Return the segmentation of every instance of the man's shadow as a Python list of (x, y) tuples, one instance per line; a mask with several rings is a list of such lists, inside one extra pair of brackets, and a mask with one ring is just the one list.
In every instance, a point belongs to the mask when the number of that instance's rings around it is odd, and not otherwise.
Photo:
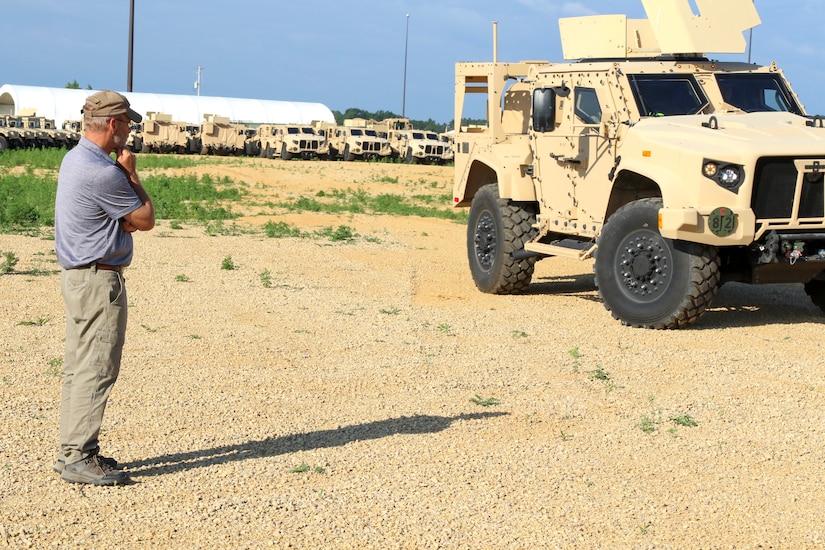
[(314, 449), (342, 446), (351, 442), (377, 439), (399, 434), (419, 434), (440, 432), (448, 428), (453, 422), (494, 418), (509, 414), (505, 412), (468, 413), (452, 417), (425, 415), (395, 418), (341, 427), (341, 428), (275, 437), (201, 450), (169, 454), (125, 464), (129, 469), (132, 477), (156, 476), (198, 468), (250, 459), (273, 456)]

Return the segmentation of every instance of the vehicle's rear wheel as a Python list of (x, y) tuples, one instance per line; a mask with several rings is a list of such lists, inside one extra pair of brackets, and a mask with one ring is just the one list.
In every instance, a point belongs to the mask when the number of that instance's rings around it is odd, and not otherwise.
[(710, 304), (718, 289), (720, 277), (720, 261), (716, 247), (668, 239), (661, 236), (658, 230), (658, 213), (663, 201), (657, 197), (635, 201), (619, 209), (608, 219), (599, 238), (594, 268), (596, 285), (606, 308), (625, 325), (657, 329), (669, 329), (681, 327), (696, 321)]
[(467, 234), (467, 248), (471, 274), (478, 289), (486, 293), (501, 294), (514, 294), (524, 292), (529, 285), (533, 275), (536, 257), (514, 260), (512, 253), (523, 249), (524, 243), (530, 240), (534, 234), (535, 214), (508, 200), (499, 198), (498, 188), (497, 184), (488, 184), (481, 188), (473, 199), (469, 215)]

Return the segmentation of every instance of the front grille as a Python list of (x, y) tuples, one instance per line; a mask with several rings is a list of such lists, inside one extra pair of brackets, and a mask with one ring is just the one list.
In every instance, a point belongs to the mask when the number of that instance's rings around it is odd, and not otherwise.
[[(812, 163), (800, 178), (793, 158), (763, 158), (757, 161), (752, 199), (752, 207), (757, 219), (823, 218), (825, 214), (825, 185), (822, 171), (825, 167), (819, 168)], [(801, 185), (800, 200), (796, 208), (794, 203), (797, 185)]]
[(308, 140), (300, 140), (299, 147), (303, 150), (313, 150), (318, 149), (318, 141)]
[(381, 144), (377, 142), (365, 142), (363, 145), (363, 150), (365, 151), (376, 152), (380, 151), (381, 147)]
[(439, 155), (439, 156), (443, 154), (444, 148), (443, 146), (435, 146), (427, 145), (425, 149), (427, 154), (430, 155)]

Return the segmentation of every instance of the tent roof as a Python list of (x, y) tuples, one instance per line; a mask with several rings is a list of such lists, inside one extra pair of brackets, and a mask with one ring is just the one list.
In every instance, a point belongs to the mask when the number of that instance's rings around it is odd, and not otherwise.
[[(147, 112), (158, 112), (170, 114), (175, 121), (199, 124), (204, 120), (204, 115), (211, 114), (226, 117), (235, 122), (281, 124), (295, 123), (308, 124), (315, 120), (335, 123), (334, 116), (329, 108), (319, 103), (270, 100), (130, 92), (120, 92), (128, 98), (134, 110), (145, 116)], [(0, 114), (17, 114), (21, 109), (35, 108), (38, 116), (54, 119), (58, 127), (66, 120), (73, 120), (81, 118), (80, 111), (87, 97), (97, 90), (85, 90), (4, 84), (0, 88)]]

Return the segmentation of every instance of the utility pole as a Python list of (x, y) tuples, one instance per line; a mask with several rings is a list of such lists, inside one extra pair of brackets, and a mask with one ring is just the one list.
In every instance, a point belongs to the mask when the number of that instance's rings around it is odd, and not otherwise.
[(194, 86), (197, 91), (197, 96), (200, 96), (201, 84), (201, 72), (203, 68), (204, 67), (198, 66), (197, 69), (197, 78), (195, 82)]
[(408, 41), (409, 33), (409, 21), (410, 15), (409, 12), (406, 16), (406, 32), (405, 43), (404, 66), (403, 88), (402, 103), (402, 118), (405, 117), (406, 90), (407, 70)]
[[(749, 31), (748, 50), (748, 64), (752, 63), (751, 62), (752, 43), (753, 37), (753, 27), (751, 27)], [(753, 0), (754, 4), (755, 6), (755, 0)]]
[(130, 10), (129, 31), (128, 54), (127, 77), (127, 92), (132, 92), (133, 76), (133, 60), (134, 38), (134, 0), (130, 0)]

